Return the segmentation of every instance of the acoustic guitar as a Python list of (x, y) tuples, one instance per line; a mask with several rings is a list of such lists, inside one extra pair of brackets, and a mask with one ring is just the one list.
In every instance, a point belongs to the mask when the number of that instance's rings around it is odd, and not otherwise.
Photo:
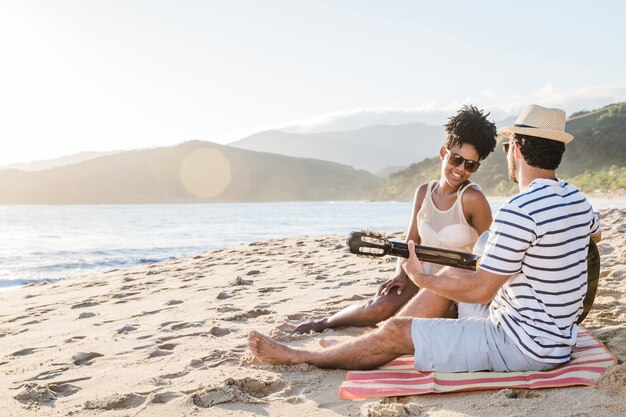
[[(426, 246), (415, 245), (415, 252), (418, 258), (422, 261), (469, 270), (476, 270), (490, 234), (486, 232), (480, 236), (473, 249), (473, 253), (468, 253)], [(351, 253), (355, 254), (375, 257), (392, 256), (408, 258), (409, 254), (408, 245), (403, 242), (391, 241), (379, 233), (364, 231), (362, 232), (351, 232), (346, 241)], [(583, 302), (583, 310), (577, 322), (579, 324), (585, 319), (592, 307), (597, 290), (600, 272), (600, 258), (598, 248), (590, 238), (587, 258), (588, 274), (587, 280), (588, 284), (587, 292)]]

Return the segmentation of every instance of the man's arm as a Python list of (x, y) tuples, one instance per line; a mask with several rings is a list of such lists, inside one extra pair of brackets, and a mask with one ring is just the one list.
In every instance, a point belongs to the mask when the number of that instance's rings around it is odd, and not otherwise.
[(500, 275), (492, 273), (482, 269), (475, 271), (467, 271), (456, 268), (448, 268), (435, 275), (425, 274), (415, 254), (412, 240), (409, 244), (409, 259), (403, 262), (403, 267), (409, 278), (419, 287), (429, 289), (446, 298), (459, 302), (481, 304), (487, 304), (494, 298), (498, 291), (509, 279), (510, 275)]

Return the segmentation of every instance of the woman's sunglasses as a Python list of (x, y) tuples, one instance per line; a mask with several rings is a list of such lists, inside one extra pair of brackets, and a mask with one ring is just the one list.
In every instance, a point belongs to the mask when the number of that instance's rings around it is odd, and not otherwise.
[(464, 163), (464, 169), (469, 172), (473, 173), (477, 171), (480, 165), (480, 162), (473, 160), (463, 158), (462, 156), (454, 152), (451, 152), (449, 149), (445, 149), (448, 154), (448, 163), (452, 166), (457, 167)]

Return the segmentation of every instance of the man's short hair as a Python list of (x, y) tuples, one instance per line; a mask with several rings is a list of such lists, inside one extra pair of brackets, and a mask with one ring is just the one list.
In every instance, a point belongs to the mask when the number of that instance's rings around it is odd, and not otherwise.
[(554, 170), (560, 165), (565, 148), (565, 143), (558, 141), (532, 136), (517, 134), (512, 137), (518, 143), (521, 153), (525, 160), (530, 166), (543, 169)]

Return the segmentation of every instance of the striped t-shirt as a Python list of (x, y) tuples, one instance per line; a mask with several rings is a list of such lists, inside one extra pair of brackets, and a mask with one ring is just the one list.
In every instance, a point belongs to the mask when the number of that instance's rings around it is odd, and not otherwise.
[(586, 260), (589, 244), (589, 236), (600, 232), (598, 219), (590, 204), (577, 188), (561, 180), (537, 179), (530, 184), (527, 190), (514, 196), (499, 209), (491, 226), (489, 239), (479, 267), (495, 274), (512, 276), (492, 300), (490, 308), (490, 318), (495, 323), (499, 323), (520, 349), (531, 358), (543, 362), (560, 363), (569, 361), (572, 346), (576, 343), (577, 330), (576, 321), (581, 313), (587, 286), (587, 264)]

